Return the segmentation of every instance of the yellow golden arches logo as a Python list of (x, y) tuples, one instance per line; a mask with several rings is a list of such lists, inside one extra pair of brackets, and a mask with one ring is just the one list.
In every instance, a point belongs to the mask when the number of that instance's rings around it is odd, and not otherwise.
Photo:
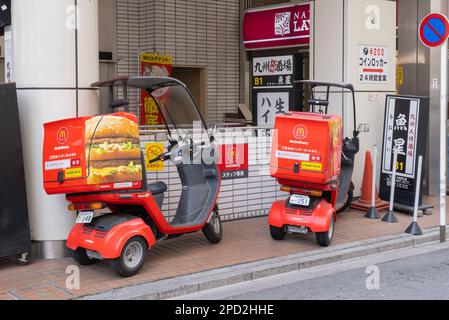
[(234, 147), (230, 149), (227, 154), (227, 159), (229, 164), (234, 164), (238, 163), (238, 162), (240, 158), (240, 154), (237, 148), (235, 147)]
[(302, 140), (306, 138), (307, 138), (308, 134), (308, 129), (306, 126), (299, 124), (301, 125), (297, 125), (293, 130), (293, 133), (294, 137), (298, 140)]
[(68, 129), (66, 127), (62, 127), (58, 130), (57, 135), (57, 142), (62, 145), (63, 144), (67, 143), (69, 135)]

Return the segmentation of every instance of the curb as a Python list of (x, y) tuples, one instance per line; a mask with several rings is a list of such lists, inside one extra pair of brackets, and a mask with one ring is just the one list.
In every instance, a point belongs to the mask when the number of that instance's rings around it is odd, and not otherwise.
[(414, 236), (406, 234), (387, 236), (344, 244), (291, 255), (231, 266), (163, 280), (126, 287), (98, 294), (81, 297), (76, 300), (162, 300), (222, 287), (281, 274), (344, 261), (351, 259), (399, 249), (415, 247), (430, 243), (440, 241), (439, 227), (424, 230), (424, 236)]

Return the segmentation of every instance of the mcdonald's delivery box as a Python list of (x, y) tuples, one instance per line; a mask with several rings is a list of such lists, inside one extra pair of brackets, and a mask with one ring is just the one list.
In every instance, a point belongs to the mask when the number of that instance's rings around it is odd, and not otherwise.
[(48, 194), (66, 194), (138, 189), (142, 188), (143, 174), (137, 117), (127, 113), (118, 113), (109, 115), (68, 119), (45, 124), (44, 129), (43, 164), (43, 172), (44, 188)]
[(274, 129), (270, 167), (270, 173), (272, 177), (276, 178), (281, 185), (302, 187), (305, 184), (327, 184), (336, 181), (340, 173), (342, 142), (342, 122), (341, 117), (334, 115), (328, 115), (313, 113), (295, 112), (291, 112), (284, 115), (277, 116)]

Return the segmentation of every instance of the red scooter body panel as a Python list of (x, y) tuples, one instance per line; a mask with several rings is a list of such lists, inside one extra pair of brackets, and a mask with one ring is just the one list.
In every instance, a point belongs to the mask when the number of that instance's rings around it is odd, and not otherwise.
[(67, 240), (67, 247), (72, 250), (76, 250), (80, 247), (89, 250), (97, 252), (103, 259), (115, 259), (119, 257), (126, 242), (131, 238), (138, 236), (144, 237), (150, 249), (156, 242), (156, 240), (150, 227), (140, 218), (136, 218), (115, 226), (107, 232), (99, 231), (82, 224), (77, 224), (72, 230)]
[[(77, 196), (69, 195), (67, 196), (67, 200), (75, 204), (99, 202), (104, 203), (113, 210), (115, 205), (119, 205), (142, 206), (146, 211), (161, 233), (167, 235), (172, 235), (189, 233), (201, 230), (207, 224), (208, 218), (203, 224), (185, 227), (174, 227), (169, 224), (154, 199), (150, 192), (132, 193), (116, 193), (94, 194), (86, 194)], [(209, 217), (213, 210), (213, 207), (210, 211)], [(121, 212), (125, 214), (127, 212)]]
[(283, 200), (274, 202), (271, 208), (269, 216), (269, 225), (279, 228), (282, 228), (288, 225), (299, 227), (307, 227), (313, 232), (326, 232), (329, 230), (331, 219), (336, 219), (335, 209), (326, 200), (322, 199), (312, 210), (297, 208), (299, 209), (287, 207), (286, 200)]

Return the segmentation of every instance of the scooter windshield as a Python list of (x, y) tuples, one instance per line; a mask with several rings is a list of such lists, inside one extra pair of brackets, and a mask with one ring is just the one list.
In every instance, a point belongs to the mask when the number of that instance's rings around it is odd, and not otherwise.
[(173, 84), (153, 90), (150, 95), (154, 98), (158, 105), (168, 129), (173, 136), (174, 131), (183, 132), (202, 131), (206, 129), (205, 124), (196, 104), (188, 90), (184, 86), (177, 84)]

